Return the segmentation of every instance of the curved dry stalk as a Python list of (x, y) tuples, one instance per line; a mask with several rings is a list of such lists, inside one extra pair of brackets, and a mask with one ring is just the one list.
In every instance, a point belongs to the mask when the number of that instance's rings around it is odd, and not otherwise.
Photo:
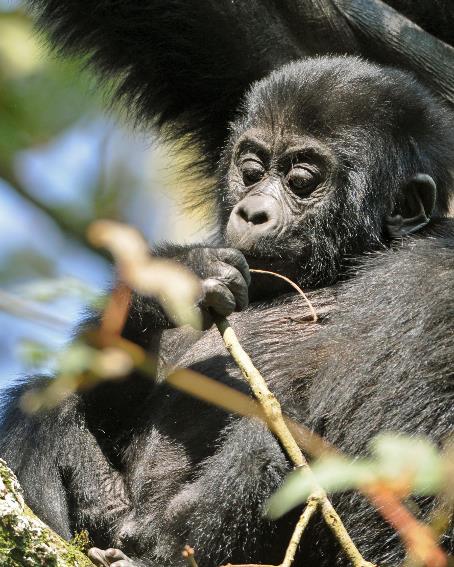
[(328, 498), (327, 494), (317, 483), (311, 472), (307, 461), (290, 431), (282, 414), (281, 407), (277, 399), (268, 388), (264, 379), (240, 344), (235, 333), (226, 318), (220, 317), (215, 317), (215, 322), (227, 349), (249, 384), (254, 395), (262, 406), (268, 426), (273, 433), (277, 437), (290, 459), (296, 467), (306, 470), (312, 477), (313, 489), (306, 502), (306, 508), (303, 512), (296, 526), (283, 561), (279, 567), (290, 567), (294, 559), (297, 547), (306, 527), (315, 511), (319, 508), (326, 523), (331, 530), (354, 567), (374, 567), (374, 565), (364, 559), (352, 540), (341, 520)]
[(290, 285), (303, 297), (307, 304), (311, 312), (313, 318), (313, 322), (318, 322), (318, 316), (316, 311), (312, 303), (304, 292), (297, 284), (287, 277), (280, 274), (279, 273), (266, 270), (256, 269), (250, 269), (250, 272), (273, 276), (281, 279), (285, 281)]

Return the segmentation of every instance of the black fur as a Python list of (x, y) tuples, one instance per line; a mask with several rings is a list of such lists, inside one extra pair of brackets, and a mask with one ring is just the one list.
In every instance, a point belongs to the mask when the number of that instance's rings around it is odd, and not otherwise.
[(387, 3), (412, 20), (431, 34), (441, 39), (449, 44), (453, 45), (454, 41), (454, 7), (452, 3), (444, 0), (432, 0), (430, 3), (425, 0), (387, 0)]
[[(237, 206), (256, 193), (255, 205), (270, 215), (250, 223), (253, 230), (265, 227), (275, 212), (280, 220), (247, 244), (237, 242), (252, 267), (270, 263), (313, 289), (310, 296), (321, 316), (318, 324), (307, 323), (308, 310), (300, 296), (290, 295), (260, 302), (267, 295), (277, 295), (280, 287), (255, 274), (250, 289), (252, 306), (238, 314), (248, 276), (240, 251), (226, 252), (213, 245), (162, 248), (161, 253), (189, 265), (206, 282), (215, 280), (216, 286), (207, 286), (199, 307), (206, 314), (209, 308), (228, 313), (243, 345), (290, 415), (315, 429), (349, 454), (364, 454), (370, 437), (383, 430), (426, 434), (440, 444), (453, 432), (453, 363), (454, 299), (450, 284), (454, 271), (454, 225), (444, 217), (454, 187), (450, 171), (454, 156), (452, 115), (410, 76), (395, 70), (383, 69), (354, 58), (323, 58), (288, 64), (252, 87), (231, 130), (231, 138), (224, 150), (218, 175), (222, 225), (227, 228), (225, 247), (240, 234), (228, 228)], [(123, 382), (106, 383), (74, 395), (57, 410), (33, 417), (22, 416), (18, 404), (21, 388), (7, 400), (0, 444), (0, 453), (20, 477), (28, 503), (45, 521), (65, 537), (86, 527), (98, 547), (119, 546), (139, 565), (167, 567), (183, 564), (179, 551), (186, 542), (196, 547), (201, 567), (228, 562), (281, 562), (295, 519), (294, 513), (274, 524), (261, 517), (264, 501), (281, 483), (290, 466), (278, 443), (264, 427), (252, 420), (236, 418), (133, 373)], [(214, 329), (201, 335), (187, 329), (173, 329), (156, 303), (136, 297), (124, 334), (170, 363), (191, 367), (245, 392), (247, 388)], [(397, 565), (404, 555), (398, 539), (361, 498), (349, 494), (334, 498), (337, 508), (367, 559)], [(386, 229), (387, 218), (397, 211), (405, 217), (407, 180), (420, 173), (432, 176), (438, 191), (430, 222), (417, 236), (392, 242)], [(319, 163), (312, 146), (318, 140), (326, 159), (318, 185), (302, 196), (292, 190), (279, 164), (289, 140), (300, 145), (294, 160)], [(321, 522), (306, 533), (299, 556), (308, 565), (346, 564)], [(269, 155), (261, 157), (261, 178), (246, 188), (238, 163), (245, 132), (255, 132), (270, 143)], [(434, 502), (421, 502), (421, 516), (426, 517)], [(446, 534), (445, 547), (453, 549), (453, 531)], [(369, 258), (360, 255), (376, 249)]]
[[(347, 53), (365, 55), (380, 63), (394, 63), (386, 47), (362, 41), (361, 31), (351, 27), (333, 3), (308, 0), (257, 0), (245, 2), (226, 0), (199, 0), (193, 3), (182, 0), (85, 0), (82, 5), (78, 0), (28, 0), (42, 27), (58, 47), (68, 54), (83, 54), (107, 80), (116, 79), (114, 90), (126, 99), (125, 104), (142, 123), (147, 120), (164, 129), (162, 133), (168, 138), (181, 140), (182, 134), (190, 134), (190, 144), (198, 143), (202, 157), (199, 164), (212, 171), (226, 137), (227, 125), (232, 118), (242, 96), (250, 84), (284, 63), (306, 56)], [(392, 0), (389, 4), (401, 10), (409, 17), (446, 41), (451, 41), (454, 17), (449, 0), (420, 0), (413, 2), (406, 0)], [(430, 85), (438, 88), (430, 76), (439, 65), (431, 62), (428, 54), (413, 55), (408, 61), (404, 52), (398, 60), (400, 66), (416, 72), (421, 80), (428, 79)], [(440, 93), (446, 96), (452, 53), (443, 51), (446, 62), (443, 77), (446, 89), (440, 88)]]

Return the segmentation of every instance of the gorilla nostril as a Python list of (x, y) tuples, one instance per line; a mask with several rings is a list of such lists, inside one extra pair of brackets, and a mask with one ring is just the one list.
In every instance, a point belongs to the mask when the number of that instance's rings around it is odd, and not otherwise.
[(238, 216), (244, 220), (245, 222), (249, 222), (249, 216), (245, 208), (241, 207), (240, 206), (237, 210), (237, 212)]
[(263, 224), (269, 221), (269, 217), (267, 213), (263, 211), (259, 211), (252, 214), (249, 221), (250, 222), (255, 225)]
[(252, 211), (245, 207), (238, 207), (237, 214), (246, 222), (255, 225), (263, 224), (269, 221), (269, 216), (267, 212), (263, 211)]

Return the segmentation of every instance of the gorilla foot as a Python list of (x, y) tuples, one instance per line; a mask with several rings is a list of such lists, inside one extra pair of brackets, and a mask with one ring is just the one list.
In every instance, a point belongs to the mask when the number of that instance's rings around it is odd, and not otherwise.
[(104, 550), (93, 547), (88, 552), (88, 558), (98, 567), (139, 567), (134, 562), (121, 551), (115, 548), (111, 548)]

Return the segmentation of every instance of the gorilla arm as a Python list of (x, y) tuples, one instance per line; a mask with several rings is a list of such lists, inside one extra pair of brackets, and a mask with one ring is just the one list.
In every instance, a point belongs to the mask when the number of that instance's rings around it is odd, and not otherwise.
[[(158, 126), (167, 126), (165, 136), (180, 139), (183, 134), (191, 134), (191, 142), (199, 144), (204, 166), (213, 167), (226, 136), (228, 123), (233, 117), (242, 96), (251, 83), (281, 65), (295, 59), (312, 55), (351, 53), (365, 55), (381, 63), (398, 63), (400, 67), (415, 71), (422, 80), (426, 80), (443, 96), (452, 102), (454, 85), (454, 50), (433, 37), (443, 25), (450, 30), (453, 26), (452, 10), (444, 7), (445, 2), (435, 3), (427, 0), (411, 3), (400, 0), (392, 0), (398, 9), (402, 6), (410, 18), (425, 25), (427, 11), (430, 6), (431, 36), (415, 26), (424, 41), (412, 41), (411, 50), (405, 43), (405, 34), (385, 32), (388, 28), (371, 36), (371, 30), (380, 20), (380, 14), (390, 17), (397, 28), (405, 30), (412, 26), (406, 18), (379, 1), (346, 3), (340, 0), (334, 2), (259, 0), (245, 2), (233, 2), (229, 0), (201, 0), (194, 2), (179, 0), (117, 0), (86, 0), (81, 7), (79, 0), (27, 0), (37, 14), (41, 27), (50, 33), (55, 44), (68, 54), (86, 55), (106, 79), (119, 78), (118, 94), (125, 97), (140, 120), (150, 120)], [(364, 19), (365, 4), (371, 12)], [(368, 36), (368, 42), (363, 42), (364, 35)]]

